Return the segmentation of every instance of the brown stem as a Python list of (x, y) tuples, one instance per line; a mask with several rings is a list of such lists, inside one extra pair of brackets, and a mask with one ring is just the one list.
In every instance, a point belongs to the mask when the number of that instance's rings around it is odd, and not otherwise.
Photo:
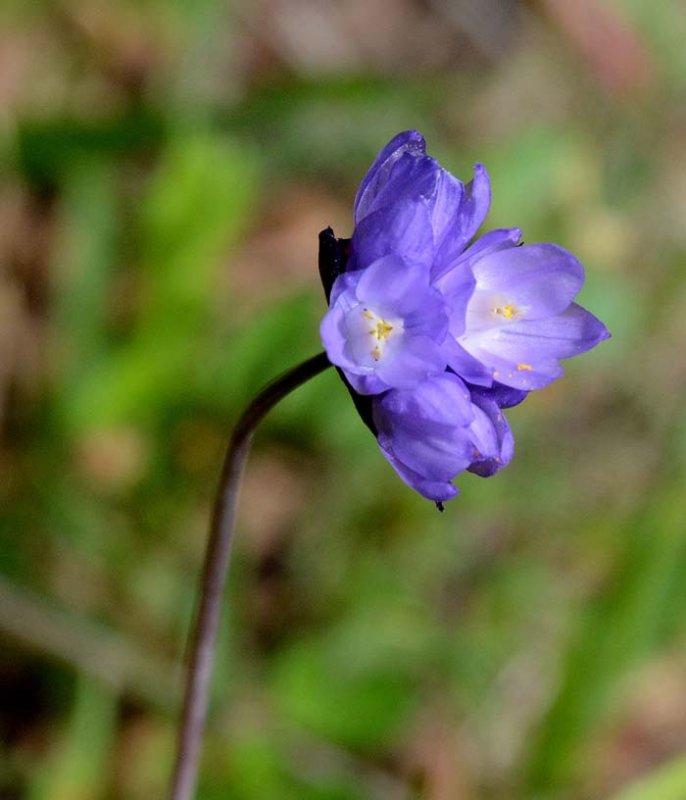
[(244, 410), (235, 427), (226, 454), (212, 516), (210, 532), (201, 582), (200, 601), (193, 630), (171, 792), (169, 800), (192, 800), (195, 794), (202, 737), (208, 704), (209, 689), (214, 658), (222, 598), (230, 556), (241, 479), (256, 427), (269, 410), (292, 391), (330, 366), (326, 353), (320, 353), (290, 370), (275, 380), (259, 393)]

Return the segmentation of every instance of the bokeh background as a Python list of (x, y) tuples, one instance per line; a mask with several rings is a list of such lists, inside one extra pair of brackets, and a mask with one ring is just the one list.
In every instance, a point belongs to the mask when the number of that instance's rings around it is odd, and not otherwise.
[(485, 162), (494, 181), (490, 227), (520, 225), (528, 241), (556, 241), (581, 256), (589, 276), (581, 300), (608, 324), (615, 337), (568, 367), (565, 378), (509, 413), (519, 451), (508, 469), (490, 480), (461, 476), (462, 495), (442, 514), (401, 484), (377, 450), (334, 373), (321, 375), (272, 412), (258, 435), (247, 474), (222, 631), (200, 789), (202, 800), (682, 800), (686, 795), (686, 426), (686, 264), (686, 11), (680, 0), (297, 0), (171, 1), (5, 0), (0, 11), (0, 448), (0, 661), (2, 725), (1, 800), (146, 800), (164, 795), (172, 755), (182, 660), (213, 492), (227, 435), (242, 405), (270, 378), (319, 350), (318, 323), (325, 309), (316, 269), (317, 233), (327, 225), (349, 236), (355, 188), (379, 148), (397, 131), (416, 126), (445, 165), (466, 180), (475, 161)]

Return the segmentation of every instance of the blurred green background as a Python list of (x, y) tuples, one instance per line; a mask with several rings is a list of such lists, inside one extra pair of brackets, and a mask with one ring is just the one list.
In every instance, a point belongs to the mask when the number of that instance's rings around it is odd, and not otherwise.
[(489, 227), (521, 226), (528, 241), (555, 241), (579, 254), (589, 275), (581, 300), (608, 324), (615, 338), (567, 367), (566, 377), (509, 413), (519, 452), (510, 467), (492, 480), (461, 476), (462, 495), (441, 514), (400, 482), (379, 453), (333, 371), (316, 378), (271, 413), (258, 436), (246, 476), (199, 789), (202, 800), (683, 800), (686, 796), (686, 531), (683, 488), (686, 469), (686, 261), (686, 16), (679, 0), (487, 0), (340, 0), (173, 1), (5, 0), (0, 11), (0, 450), (0, 661), (2, 724), (0, 799), (7, 800), (146, 800), (164, 795), (172, 754), (182, 660), (213, 492), (227, 435), (242, 405), (267, 380), (320, 349), (317, 325), (325, 309), (316, 269), (317, 233), (327, 225), (349, 236), (355, 188), (379, 148), (399, 130), (417, 126), (446, 166), (466, 180), (476, 159), (488, 165), (494, 186)]

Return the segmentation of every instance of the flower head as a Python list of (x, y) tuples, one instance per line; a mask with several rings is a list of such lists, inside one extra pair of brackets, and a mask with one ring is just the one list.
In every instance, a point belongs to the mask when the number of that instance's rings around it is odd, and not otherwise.
[(458, 493), (451, 480), (467, 469), (486, 478), (510, 462), (514, 447), (512, 434), (502, 410), (521, 402), (529, 391), (542, 388), (563, 373), (558, 361), (586, 351), (610, 335), (603, 324), (574, 301), (584, 279), (583, 267), (571, 253), (554, 244), (522, 245), (519, 228), (492, 231), (472, 242), (490, 206), (490, 180), (484, 167), (476, 164), (473, 180), (464, 185), (427, 155), (423, 136), (414, 130), (396, 135), (380, 153), (360, 185), (354, 204), (355, 227), (351, 240), (336, 239), (329, 228), (320, 235), (320, 272), (330, 306), (320, 329), (329, 360), (338, 367), (363, 418), (377, 438), (381, 450), (403, 480), (426, 497), (440, 504)]
[(401, 256), (390, 254), (377, 259), (366, 268), (342, 274), (333, 285), (330, 309), (322, 323), (321, 332), (330, 360), (343, 369), (351, 385), (361, 394), (375, 394), (391, 388), (411, 388), (429, 376), (443, 373), (448, 363), (441, 346), (448, 329), (448, 309), (444, 298), (439, 291), (430, 286), (428, 273), (420, 265), (404, 261)]

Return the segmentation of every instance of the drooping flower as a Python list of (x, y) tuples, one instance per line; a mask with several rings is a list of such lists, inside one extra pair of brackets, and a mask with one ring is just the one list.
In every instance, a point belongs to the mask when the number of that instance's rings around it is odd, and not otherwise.
[(440, 503), (455, 496), (458, 491), (450, 481), (459, 473), (469, 469), (484, 476), (493, 474), (508, 463), (513, 454), (514, 442), (510, 429), (501, 410), (492, 399), (472, 395), (463, 381), (453, 373), (447, 372), (426, 380), (412, 390), (392, 390), (374, 398), (372, 402), (373, 418), (381, 451), (404, 481), (428, 498)]
[(376, 436), (382, 452), (405, 482), (439, 504), (457, 494), (451, 480), (464, 470), (489, 477), (509, 462), (513, 452), (513, 436), (502, 410), (521, 402), (529, 391), (541, 388), (562, 374), (559, 360), (588, 350), (610, 335), (603, 324), (574, 301), (584, 279), (583, 267), (571, 253), (553, 244), (522, 245), (520, 229), (493, 230), (470, 244), (489, 210), (491, 181), (484, 167), (476, 164), (473, 181), (465, 185), (426, 154), (424, 138), (414, 130), (398, 134), (380, 153), (360, 185), (354, 204), (355, 227), (351, 240), (336, 239), (330, 229), (320, 234), (320, 272), (330, 307), (320, 329), (329, 358), (338, 368), (364, 421)]

